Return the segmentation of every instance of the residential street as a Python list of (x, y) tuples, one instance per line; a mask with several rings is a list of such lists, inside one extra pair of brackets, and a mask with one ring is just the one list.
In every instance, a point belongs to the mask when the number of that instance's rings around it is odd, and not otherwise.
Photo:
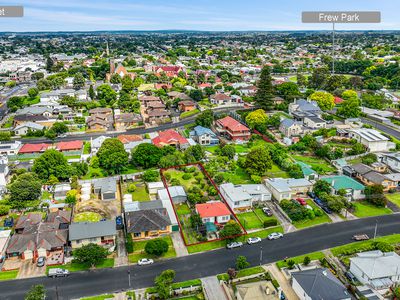
[[(181, 281), (215, 275), (226, 271), (228, 267), (234, 266), (236, 257), (244, 254), (252, 265), (258, 265), (260, 257), (260, 246), (262, 246), (262, 263), (267, 264), (287, 257), (291, 257), (345, 244), (352, 242), (352, 235), (363, 233), (373, 236), (376, 222), (378, 221), (378, 235), (386, 235), (400, 232), (400, 214), (393, 214), (383, 216), (361, 219), (345, 222), (327, 224), (286, 234), (283, 239), (272, 241), (264, 240), (259, 244), (250, 246), (246, 245), (241, 248), (233, 250), (222, 249), (158, 262), (148, 266), (130, 266), (131, 272), (133, 289), (145, 287), (153, 285), (154, 277), (164, 270), (173, 268), (176, 272), (176, 281)], [(0, 294), (2, 300), (20, 300), (31, 286), (37, 284), (44, 284), (48, 292), (48, 299), (68, 299), (128, 289), (128, 267), (121, 267), (84, 272), (73, 273), (70, 277), (54, 279), (41, 277), (19, 280), (0, 282)]]

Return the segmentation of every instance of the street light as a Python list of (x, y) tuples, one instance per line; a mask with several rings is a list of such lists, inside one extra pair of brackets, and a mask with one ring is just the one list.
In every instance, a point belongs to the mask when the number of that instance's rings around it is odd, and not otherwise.
[(373, 239), (375, 240), (377, 234), (378, 220), (376, 219), (375, 229), (374, 234), (374, 238)]
[[(131, 273), (129, 269), (128, 268), (127, 274), (128, 273), (129, 289), (131, 286)], [(127, 267), (129, 268), (129, 266)]]
[(260, 267), (262, 264), (262, 246), (260, 246)]

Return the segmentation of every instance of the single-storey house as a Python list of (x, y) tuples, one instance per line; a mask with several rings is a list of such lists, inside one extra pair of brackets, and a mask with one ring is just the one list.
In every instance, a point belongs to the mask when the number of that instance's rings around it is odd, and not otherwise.
[(231, 208), (235, 210), (245, 210), (251, 208), (254, 202), (259, 201), (267, 201), (271, 200), (271, 194), (267, 188), (262, 184), (252, 184), (234, 185), (231, 183), (225, 183), (220, 185), (220, 190), (221, 194)]
[(388, 191), (397, 187), (397, 182), (392, 180), (388, 177), (383, 174), (379, 173), (369, 166), (361, 163), (350, 166), (354, 169), (355, 177), (361, 181), (364, 184), (368, 186), (373, 185), (381, 185), (384, 187), (384, 191)]
[(150, 182), (146, 183), (149, 194), (150, 195), (157, 195), (158, 191), (161, 190), (165, 189), (165, 187), (162, 181), (158, 181), (160, 182)]
[(15, 135), (19, 136), (23, 136), (27, 134), (29, 131), (33, 132), (37, 131), (42, 130), (46, 127), (42, 125), (32, 122), (27, 122), (25, 123), (24, 123), (15, 127), (14, 129)]
[(174, 130), (170, 129), (159, 133), (159, 135), (153, 139), (152, 140), (153, 144), (159, 147), (164, 147), (162, 146), (168, 145), (173, 146), (180, 149), (184, 149), (188, 147), (189, 145), (188, 140), (185, 138), (180, 134)]
[(106, 221), (92, 222), (86, 222), (72, 223), (69, 227), (69, 240), (71, 244), (72, 249), (76, 249), (88, 244), (92, 243), (109, 248), (114, 246), (117, 234), (116, 225), (114, 220), (104, 220)]
[(6, 255), (6, 250), (11, 237), (11, 230), (1, 230), (0, 233), (0, 261), (1, 263), (4, 259)]
[(365, 196), (364, 192), (365, 186), (358, 182), (352, 178), (344, 175), (337, 175), (333, 176), (329, 176), (320, 178), (322, 180), (326, 181), (331, 185), (332, 189), (332, 194), (337, 194), (339, 190), (343, 189), (347, 191), (346, 196), (349, 200), (356, 200), (365, 198)]
[(54, 199), (58, 201), (61, 200), (65, 200), (67, 194), (71, 189), (71, 188), (70, 184), (66, 183), (62, 184), (59, 184), (55, 185), (54, 190)]
[(100, 199), (104, 201), (109, 201), (116, 200), (117, 198), (117, 183), (115, 178), (101, 178), (103, 179), (99, 179), (93, 180), (94, 193), (99, 194)]
[(207, 222), (222, 224), (227, 223), (231, 218), (231, 213), (227, 206), (223, 203), (219, 201), (214, 201), (216, 202), (210, 202), (198, 204), (196, 204), (195, 208), (197, 213), (199, 214), (204, 224), (205, 223), (209, 223)]
[(295, 179), (293, 178), (269, 178), (265, 180), (265, 184), (267, 188), (271, 192), (274, 199), (280, 202), (281, 200), (288, 199), (300, 195), (305, 195), (307, 192), (312, 190), (313, 184), (308, 180), (304, 178)]
[(380, 132), (374, 129), (364, 128), (357, 129), (353, 129), (349, 130), (349, 137), (354, 139), (358, 142), (364, 145), (368, 150), (370, 152), (388, 151), (395, 148), (394, 143), (390, 142), (388, 138), (380, 133)]
[[(183, 203), (187, 201), (187, 195), (183, 187), (181, 186), (171, 186), (167, 188), (169, 189), (164, 189), (158, 190), (157, 195), (158, 193), (158, 199), (162, 200), (165, 199), (171, 199), (168, 197), (170, 196), (174, 204), (178, 204)], [(169, 195), (168, 194), (169, 191)]]

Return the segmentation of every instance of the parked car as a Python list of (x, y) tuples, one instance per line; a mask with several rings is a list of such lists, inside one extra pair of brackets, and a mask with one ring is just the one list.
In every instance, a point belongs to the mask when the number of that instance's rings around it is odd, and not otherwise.
[(3, 226), (6, 227), (13, 227), (14, 223), (14, 219), (11, 217), (7, 218), (6, 218), (3, 223)]
[(361, 241), (368, 240), (370, 239), (368, 235), (366, 234), (359, 234), (357, 235), (353, 235), (353, 240), (357, 241)]
[(307, 191), (307, 195), (311, 198), (314, 199), (316, 196), (314, 192), (309, 191), (308, 193)]
[(321, 207), (325, 205), (325, 204), (320, 198), (316, 197), (315, 199), (314, 197), (314, 202), (319, 206)]
[(65, 134), (61, 134), (57, 136), (59, 137), (57, 138), (64, 138), (68, 136)]
[(324, 205), (321, 207), (323, 211), (324, 211), (328, 214), (332, 214), (333, 213), (331, 209), (326, 205)]
[(248, 238), (247, 243), (250, 244), (254, 244), (260, 242), (261, 242), (261, 238), (257, 237), (251, 237), (253, 238)]
[(51, 278), (60, 277), (65, 277), (69, 276), (70, 273), (69, 270), (58, 268), (53, 268), (48, 271), (48, 277), (53, 277)]
[(356, 282), (356, 278), (351, 272), (347, 271), (346, 273), (345, 271), (345, 275), (348, 280), (352, 283)]
[(274, 232), (270, 234), (269, 234), (267, 238), (269, 239), (267, 240), (275, 240), (283, 237), (283, 234), (282, 233)]
[(138, 265), (142, 266), (143, 265), (147, 265), (152, 264), (154, 263), (153, 259), (142, 258), (144, 259), (140, 259), (138, 262)]
[(118, 230), (123, 229), (124, 225), (123, 227), (123, 221), (122, 216), (117, 216), (116, 219), (116, 226)]
[(302, 198), (297, 198), (296, 201), (302, 205), (304, 206), (307, 205), (306, 201)]
[(227, 250), (228, 249), (232, 249), (240, 247), (244, 246), (243, 245), (243, 243), (241, 242), (233, 242), (226, 245)]
[(266, 207), (263, 207), (262, 210), (267, 216), (272, 216), (273, 214), (270, 208)]
[(16, 165), (20, 164), (20, 161), (19, 160), (15, 160), (14, 163)]
[(46, 264), (45, 263), (46, 258), (42, 256), (38, 258), (36, 263), (38, 267), (42, 267)]

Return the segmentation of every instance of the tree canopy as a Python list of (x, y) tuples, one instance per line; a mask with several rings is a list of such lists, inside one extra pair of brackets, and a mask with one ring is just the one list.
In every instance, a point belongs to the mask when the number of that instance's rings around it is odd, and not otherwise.
[(334, 98), (335, 97), (331, 94), (327, 92), (323, 91), (317, 91), (310, 95), (310, 99), (317, 102), (317, 103), (321, 110), (325, 111), (333, 109), (335, 105)]
[(257, 92), (255, 96), (255, 100), (257, 104), (257, 105), (266, 110), (268, 110), (272, 109), (274, 104), (273, 101), (274, 93), (274, 89), (272, 83), (272, 79), (270, 69), (270, 67), (266, 66), (265, 65), (262, 69), (259, 82), (258, 83), (258, 87)]
[(97, 265), (105, 260), (108, 254), (108, 250), (101, 246), (96, 244), (91, 243), (86, 245), (85, 245), (73, 251), (74, 260), (75, 260), (80, 263), (88, 265), (92, 267)]
[(58, 179), (68, 179), (71, 174), (71, 169), (65, 156), (60, 152), (54, 149), (49, 149), (44, 152), (41, 156), (35, 159), (32, 170), (37, 174), (40, 179), (47, 181), (52, 174)]
[(249, 174), (254, 175), (262, 176), (266, 174), (269, 169), (271, 169), (272, 165), (272, 160), (268, 149), (266, 148), (261, 147), (257, 147), (253, 149), (247, 154), (245, 161), (245, 166), (246, 170)]
[(8, 190), (10, 194), (10, 200), (13, 204), (13, 206), (22, 207), (25, 201), (31, 201), (39, 199), (41, 192), (41, 187), (42, 185), (40, 180), (35, 173), (23, 173), (16, 178), (12, 183), (8, 185)]
[(129, 159), (129, 154), (125, 151), (124, 146), (122, 142), (116, 138), (109, 138), (104, 141), (101, 146), (97, 154), (99, 161), (100, 166), (110, 174), (117, 174), (123, 170), (127, 166)]
[(140, 166), (145, 168), (149, 168), (157, 166), (162, 156), (163, 156), (162, 149), (161, 149), (154, 145), (149, 143), (144, 143), (137, 146), (133, 149), (132, 150), (132, 161), (135, 165)]

